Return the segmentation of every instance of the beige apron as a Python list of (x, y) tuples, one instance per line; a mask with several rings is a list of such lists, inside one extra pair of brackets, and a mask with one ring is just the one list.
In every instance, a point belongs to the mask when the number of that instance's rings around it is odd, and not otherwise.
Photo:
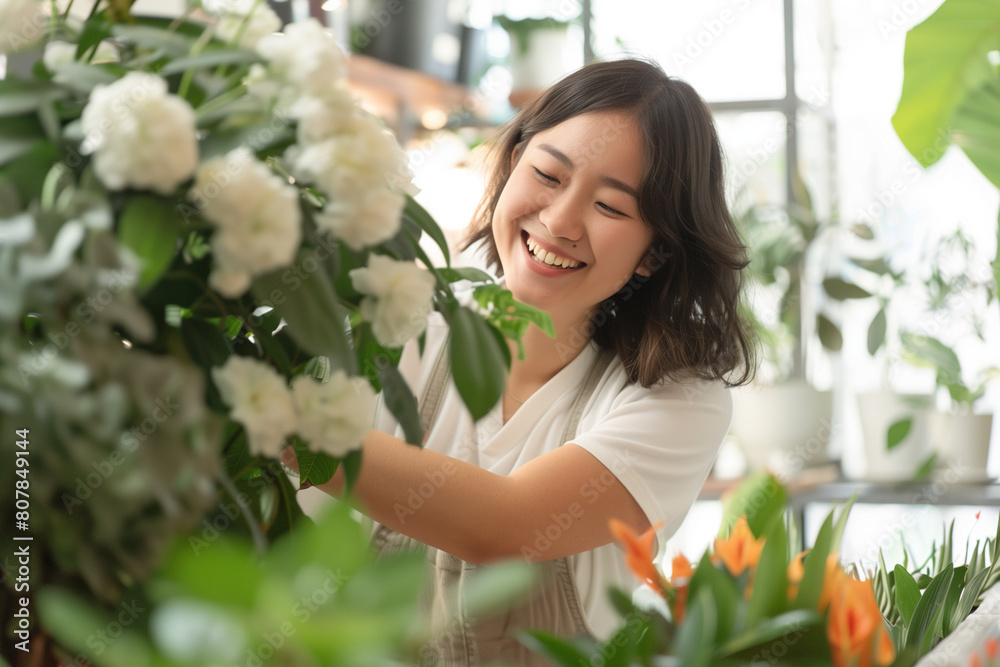
[[(553, 664), (522, 645), (516, 638), (516, 633), (523, 630), (540, 630), (565, 638), (588, 634), (571, 563), (568, 557), (536, 563), (536, 583), (525, 601), (487, 618), (471, 618), (463, 610), (464, 591), (483, 566), (469, 563), (438, 549), (427, 546), (376, 522), (372, 534), (372, 544), (377, 554), (386, 555), (412, 549), (426, 549), (428, 566), (431, 570), (430, 585), (420, 599), (420, 614), (430, 620), (433, 640), (425, 646), (421, 660), (421, 665), (462, 666), (493, 664), (539, 666)], [(429, 431), (450, 378), (447, 341), (438, 356), (429, 381), (419, 403), (421, 417), (425, 432)], [(614, 355), (603, 351), (597, 358), (571, 406), (561, 442), (565, 443), (574, 437), (584, 407)]]

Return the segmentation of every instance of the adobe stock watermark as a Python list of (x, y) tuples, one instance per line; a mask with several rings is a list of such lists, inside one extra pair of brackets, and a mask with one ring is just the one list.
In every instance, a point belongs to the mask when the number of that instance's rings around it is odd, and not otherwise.
[(584, 482), (579, 489), (580, 501), (571, 502), (562, 512), (554, 512), (550, 515), (551, 521), (545, 527), (535, 529), (532, 543), (522, 545), (520, 550), (524, 559), (530, 563), (545, 560), (544, 554), (570, 530), (576, 522), (584, 516), (588, 507), (593, 506), (609, 488), (618, 483), (618, 476), (623, 470), (634, 467), (634, 461), (628, 452), (620, 452), (609, 468), (604, 469), (600, 474)]

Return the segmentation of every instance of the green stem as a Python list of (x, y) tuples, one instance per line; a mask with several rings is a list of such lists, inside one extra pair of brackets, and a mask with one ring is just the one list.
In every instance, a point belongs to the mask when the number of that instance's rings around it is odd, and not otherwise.
[(95, 0), (95, 2), (89, 14), (88, 15), (88, 20), (94, 16), (97, 12), (97, 8), (98, 8), (101, 2), (101, 0)]
[(190, 15), (194, 12), (195, 8), (194, 6), (188, 6), (183, 13), (170, 23), (167, 28), (167, 32), (174, 32), (179, 26), (183, 24)]
[(256, 550), (260, 554), (264, 553), (267, 546), (267, 542), (260, 528), (254, 519), (251, 509), (242, 495), (238, 492), (233, 483), (225, 474), (219, 476), (220, 482), (227, 492), (240, 508), (243, 515), (250, 530)]
[[(210, 41), (214, 32), (215, 25), (211, 23), (202, 33), (191, 49), (189, 56), (193, 57), (198, 55)], [(186, 99), (187, 92), (194, 74), (194, 68), (185, 70), (177, 94), (181, 98)]]
[(200, 117), (208, 114), (245, 95), (246, 91), (244, 84), (240, 85), (232, 89), (205, 102), (196, 109), (196, 116)]

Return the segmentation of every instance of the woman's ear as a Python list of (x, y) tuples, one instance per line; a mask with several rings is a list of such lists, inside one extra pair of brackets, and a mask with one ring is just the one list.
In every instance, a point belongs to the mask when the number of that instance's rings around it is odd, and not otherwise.
[(647, 278), (651, 276), (652, 271), (651, 267), (652, 253), (652, 249), (650, 249), (643, 258), (635, 271), (636, 274)]

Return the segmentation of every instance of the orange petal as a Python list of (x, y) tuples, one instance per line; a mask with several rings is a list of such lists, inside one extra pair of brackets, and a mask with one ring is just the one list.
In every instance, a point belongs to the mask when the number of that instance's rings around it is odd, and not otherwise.
[(988, 658), (993, 659), (997, 658), (1000, 653), (1000, 641), (994, 637), (986, 639), (984, 646), (985, 652)]
[(719, 556), (729, 572), (734, 576), (738, 576), (749, 567), (756, 567), (764, 544), (764, 538), (755, 538), (750, 529), (745, 516), (741, 516), (734, 525), (728, 538), (714, 540), (714, 551)]
[(682, 553), (675, 556), (672, 560), (672, 572), (671, 579), (684, 578), (689, 579), (693, 574), (693, 570), (690, 561)]
[(656, 567), (653, 561), (652, 545), (655, 539), (655, 531), (662, 527), (662, 521), (651, 527), (641, 536), (637, 535), (628, 525), (617, 519), (611, 519), (608, 524), (612, 533), (625, 550), (626, 563), (632, 573), (659, 593), (663, 595), (662, 575)]

